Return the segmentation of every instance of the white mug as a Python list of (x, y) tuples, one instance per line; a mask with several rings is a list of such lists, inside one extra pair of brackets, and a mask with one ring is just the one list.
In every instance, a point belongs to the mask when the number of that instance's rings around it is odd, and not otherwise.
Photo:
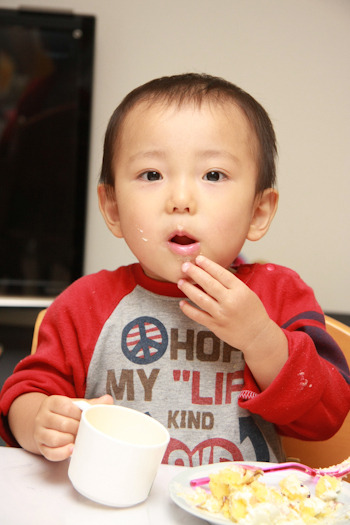
[(76, 405), (83, 410), (76, 440), (68, 471), (68, 475), (75, 489), (84, 496), (98, 503), (116, 507), (128, 507), (144, 501), (148, 496), (170, 438), (168, 430), (160, 423), (148, 415), (125, 407), (114, 405), (91, 405), (84, 401), (75, 401)]

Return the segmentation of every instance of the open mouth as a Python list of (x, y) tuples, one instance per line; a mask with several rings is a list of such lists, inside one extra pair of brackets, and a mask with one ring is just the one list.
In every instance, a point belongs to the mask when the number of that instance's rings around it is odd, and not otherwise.
[(168, 245), (171, 251), (175, 254), (179, 256), (188, 258), (189, 257), (194, 257), (199, 254), (200, 248), (200, 244), (198, 240), (184, 233), (178, 233), (178, 232), (169, 237)]
[(197, 242), (196, 240), (185, 235), (178, 235), (178, 234), (173, 237), (170, 240), (171, 243), (179, 244), (180, 245), (185, 246), (193, 244)]

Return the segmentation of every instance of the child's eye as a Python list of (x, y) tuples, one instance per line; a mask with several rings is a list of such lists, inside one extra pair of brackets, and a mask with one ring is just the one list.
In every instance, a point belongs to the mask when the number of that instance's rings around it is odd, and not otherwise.
[(153, 170), (148, 170), (150, 171), (143, 172), (140, 176), (141, 179), (152, 182), (154, 181), (158, 181), (162, 179), (162, 175), (158, 172)]
[(222, 173), (218, 171), (213, 171), (215, 170), (211, 171), (210, 171), (204, 175), (203, 180), (209, 181), (212, 182), (217, 182), (223, 180), (225, 177), (226, 176)]

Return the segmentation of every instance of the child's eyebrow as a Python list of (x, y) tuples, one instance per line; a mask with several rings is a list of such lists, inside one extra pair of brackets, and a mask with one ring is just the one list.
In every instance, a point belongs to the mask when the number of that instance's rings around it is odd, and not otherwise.
[[(239, 164), (239, 158), (232, 153), (226, 150), (221, 150), (211, 149), (209, 150), (199, 150), (196, 152), (196, 156), (201, 159), (207, 160), (224, 157)], [(131, 155), (129, 160), (132, 161), (140, 159), (150, 158), (154, 158), (165, 159), (167, 155), (166, 151), (153, 149), (155, 150), (150, 150), (140, 151), (135, 153)]]
[(199, 151), (198, 154), (199, 157), (204, 158), (204, 160), (209, 160), (212, 158), (220, 158), (224, 157), (234, 161), (235, 163), (239, 162), (239, 158), (233, 154), (233, 153), (226, 150), (216, 150), (212, 149), (214, 150), (207, 150)]
[(165, 151), (159, 150), (145, 150), (147, 151), (143, 151), (135, 152), (137, 153), (131, 155), (129, 160), (131, 161), (139, 159), (148, 158), (160, 158), (165, 159), (166, 155)]

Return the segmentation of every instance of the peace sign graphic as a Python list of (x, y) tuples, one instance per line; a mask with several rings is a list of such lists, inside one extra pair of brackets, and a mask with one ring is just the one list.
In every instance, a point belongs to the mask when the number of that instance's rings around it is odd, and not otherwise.
[(135, 319), (126, 325), (123, 330), (121, 344), (124, 355), (132, 362), (138, 364), (147, 364), (155, 362), (163, 356), (168, 346), (168, 334), (163, 324), (157, 319), (148, 316), (144, 316)]

